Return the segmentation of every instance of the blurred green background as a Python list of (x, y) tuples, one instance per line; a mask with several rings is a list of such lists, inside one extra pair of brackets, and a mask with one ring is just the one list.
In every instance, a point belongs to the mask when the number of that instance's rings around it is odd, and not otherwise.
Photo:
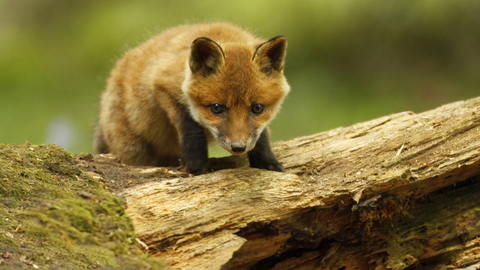
[(480, 95), (480, 1), (435, 1), (311, 0), (294, 1), (290, 0), (196, 1), (137, 1), (115, 0), (95, 1), (91, 0), (75, 1), (46, 0), (40, 1), (12, 0), (0, 0), (0, 143), (23, 143), (27, 141), (37, 144), (54, 142), (73, 152), (92, 152), (92, 136), (99, 109), (99, 98), (110, 70), (118, 58), (126, 51), (165, 29), (180, 24), (224, 20), (243, 26), (266, 38), (281, 35), (288, 36), (289, 44), (285, 73), (292, 89), (272, 127), (272, 140), (282, 140), (303, 135), (307, 135), (406, 110), (421, 112), (443, 104)]

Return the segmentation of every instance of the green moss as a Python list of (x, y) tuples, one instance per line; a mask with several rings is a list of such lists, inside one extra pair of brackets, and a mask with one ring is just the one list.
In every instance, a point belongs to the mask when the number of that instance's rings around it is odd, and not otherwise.
[(0, 145), (0, 217), (0, 253), (9, 248), (14, 248), (21, 254), (25, 254), (37, 265), (42, 268), (48, 268), (52, 265), (67, 269), (91, 269), (105, 266), (117, 269), (167, 269), (162, 262), (141, 252), (137, 246), (132, 225), (125, 212), (126, 205), (118, 198), (104, 190), (98, 182), (81, 171), (70, 154), (55, 145), (32, 145), (27, 143), (23, 145)]
[(3, 245), (7, 245), (11, 247), (18, 247), (17, 243), (13, 240), (13, 238), (6, 235), (2, 232), (0, 235), (0, 243)]

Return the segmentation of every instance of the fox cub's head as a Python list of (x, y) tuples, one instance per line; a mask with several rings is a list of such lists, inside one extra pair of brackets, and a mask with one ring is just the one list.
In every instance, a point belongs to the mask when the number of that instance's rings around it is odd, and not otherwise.
[(286, 37), (280, 36), (261, 44), (227, 43), (221, 44), (204, 37), (198, 38), (193, 42), (188, 63), (187, 72), (182, 88), (189, 100), (189, 109), (194, 119), (209, 130), (218, 141), (221, 146), (233, 154), (240, 154), (245, 153), (253, 149), (260, 135), (277, 113), (283, 100), (290, 88), (283, 74), (287, 43)]

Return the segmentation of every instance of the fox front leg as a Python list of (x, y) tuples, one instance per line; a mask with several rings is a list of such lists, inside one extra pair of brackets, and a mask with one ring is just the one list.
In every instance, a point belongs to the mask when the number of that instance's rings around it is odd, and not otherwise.
[(248, 152), (248, 157), (250, 162), (250, 166), (254, 168), (258, 168), (263, 169), (274, 171), (285, 172), (283, 165), (279, 162), (273, 153), (270, 146), (269, 138), (269, 134), (267, 128), (261, 134), (255, 146), (252, 150)]
[(181, 131), (181, 161), (185, 168), (187, 172), (196, 175), (200, 174), (204, 172), (208, 161), (208, 144), (207, 139), (204, 128), (192, 118), (189, 114), (185, 112), (182, 116), (180, 129)]

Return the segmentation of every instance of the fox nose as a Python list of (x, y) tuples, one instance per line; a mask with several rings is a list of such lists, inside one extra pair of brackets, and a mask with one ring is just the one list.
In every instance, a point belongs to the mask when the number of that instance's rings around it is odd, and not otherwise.
[(245, 143), (241, 142), (234, 142), (231, 144), (231, 148), (234, 153), (243, 153), (245, 151), (246, 147)]

